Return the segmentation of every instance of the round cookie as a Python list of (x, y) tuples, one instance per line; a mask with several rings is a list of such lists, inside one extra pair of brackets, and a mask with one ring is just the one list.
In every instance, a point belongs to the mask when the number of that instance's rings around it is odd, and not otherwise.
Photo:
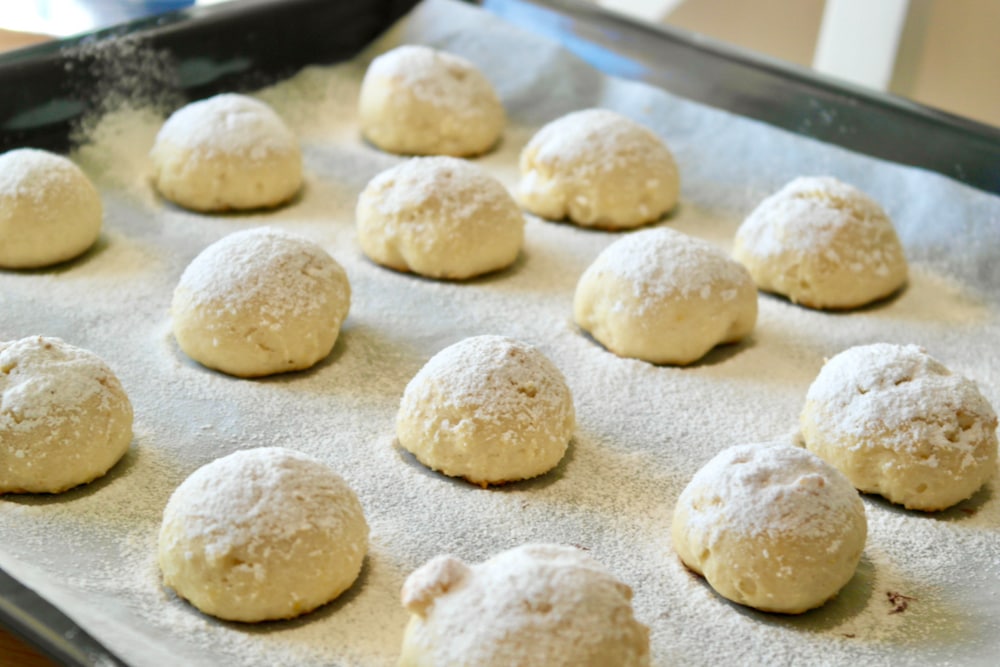
[(302, 160), (298, 140), (280, 117), (266, 104), (253, 98), (236, 94), (222, 94), (186, 105), (172, 114), (159, 131), (150, 154), (153, 166), (153, 181), (158, 191), (167, 199), (188, 209), (209, 212), (273, 207), (288, 201), (300, 190), (302, 183)]
[(795, 614), (820, 606), (835, 595), (852, 578), (865, 546), (867, 527), (864, 506), (856, 490), (842, 474), (810, 452), (788, 445), (740, 445), (723, 450), (698, 471), (678, 499), (672, 520), (672, 542), (683, 564), (706, 579), (715, 591), (729, 600), (765, 611)]
[(785, 296), (795, 303), (818, 309), (851, 309), (891, 295), (905, 284), (908, 270), (903, 250), (892, 223), (879, 204), (854, 187), (830, 177), (799, 177), (763, 201), (743, 222), (736, 235), (733, 256), (748, 268), (760, 289)]
[(543, 665), (547, 667), (645, 667), (650, 664), (648, 628), (634, 618), (631, 604), (632, 590), (607, 572), (598, 562), (576, 548), (561, 545), (529, 544), (505, 551), (480, 564), (469, 566), (452, 556), (439, 556), (412, 573), (402, 588), (402, 604), (412, 614), (403, 641), (399, 667), (508, 667), (514, 665)]
[(574, 298), (574, 317), (577, 324), (608, 349), (619, 356), (640, 359), (656, 364), (686, 365), (697, 360), (718, 344), (737, 342), (752, 332), (757, 318), (757, 294), (755, 285), (746, 269), (709, 243), (666, 228), (655, 228), (629, 234), (605, 248), (579, 279)]
[(943, 510), (971, 496), (995, 473), (997, 458), (997, 415), (973, 382), (952, 372), (917, 346), (880, 343), (850, 348), (827, 361), (808, 391), (800, 422), (806, 447), (840, 470), (860, 491), (878, 494), (907, 508), (928, 511)]
[(381, 55), (372, 61), (362, 82), (359, 98), (359, 120), (364, 138), (386, 152), (409, 155), (445, 155), (464, 157), (485, 153), (498, 142), (506, 122), (503, 107), (488, 79), (470, 62), (458, 56), (417, 45), (403, 45)]
[(500, 182), (472, 163), (449, 157), (428, 157), (411, 159), (381, 173), (370, 182), (359, 197), (357, 208), (357, 228), (360, 245), (367, 256), (377, 263), (399, 271), (409, 271), (432, 278), (463, 279), (504, 268), (515, 261), (523, 241), (524, 219), (516, 203)]
[(446, 475), (460, 477), (484, 487), (538, 476), (554, 468), (564, 455), (575, 428), (575, 413), (571, 394), (560, 371), (539, 350), (528, 344), (506, 337), (489, 335), (467, 338), (437, 353), (411, 380), (404, 391), (396, 422), (398, 443), (425, 465)]
[(16, 149), (0, 155), (0, 268), (35, 268), (47, 266), (77, 257), (93, 245), (100, 233), (103, 214), (101, 199), (91, 182), (75, 164), (65, 157), (36, 149)]
[(103, 361), (91, 352), (72, 346), (57, 338), (36, 336), (0, 343), (0, 493), (58, 493), (101, 477), (126, 454), (132, 439), (133, 411), (129, 400), (118, 379)]
[(350, 306), (351, 291), (347, 276), (339, 264), (318, 245), (306, 239), (274, 229), (257, 228), (231, 234), (214, 243), (197, 256), (184, 271), (174, 292), (171, 307), (173, 332), (180, 348), (190, 357), (204, 366), (238, 377), (255, 377), (309, 368), (330, 354)]
[(216, 460), (196, 470), (174, 491), (165, 508), (158, 540), (158, 564), (165, 584), (204, 613), (230, 621), (253, 622), (292, 618), (333, 600), (350, 587), (359, 575), (367, 549), (368, 527), (358, 498), (344, 480), (319, 460), (282, 447), (243, 450)]
[(622, 115), (606, 109), (589, 109), (571, 113), (551, 122), (538, 131), (521, 152), (520, 159), (521, 178), (517, 198), (524, 208), (541, 217), (553, 220), (567, 220), (582, 226), (612, 230), (632, 228), (655, 221), (676, 205), (679, 195), (679, 173), (672, 154), (661, 139), (649, 129)]

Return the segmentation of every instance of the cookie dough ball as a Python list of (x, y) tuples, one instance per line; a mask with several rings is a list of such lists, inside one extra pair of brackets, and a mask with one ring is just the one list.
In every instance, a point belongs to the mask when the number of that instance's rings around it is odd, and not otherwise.
[(471, 567), (451, 556), (438, 556), (411, 574), (402, 590), (402, 604), (412, 614), (404, 637), (399, 667), (508, 667), (514, 665), (543, 665), (547, 667), (644, 667), (650, 664), (648, 628), (633, 618), (631, 589), (607, 572), (600, 564), (576, 548), (561, 545), (531, 544), (512, 549)]
[(575, 413), (571, 394), (561, 373), (540, 351), (528, 344), (507, 337), (487, 335), (465, 339), (439, 352), (417, 374), (406, 387), (396, 421), (398, 443), (425, 465), (446, 475), (460, 477), (484, 487), (538, 476), (554, 468), (564, 455), (575, 428)]
[(806, 447), (840, 470), (860, 491), (878, 494), (907, 508), (929, 511), (945, 509), (973, 495), (995, 471), (997, 458), (997, 415), (973, 382), (952, 372), (917, 346), (880, 343), (850, 348), (827, 361), (808, 391), (800, 422)]
[(174, 491), (165, 509), (158, 539), (158, 562), (165, 584), (204, 613), (230, 621), (255, 622), (297, 617), (333, 600), (350, 587), (358, 577), (367, 551), (368, 527), (356, 495), (342, 478), (317, 459), (281, 447), (249, 449), (223, 457), (195, 471)]
[(663, 227), (629, 234), (608, 246), (585, 271), (577, 285), (574, 301), (575, 322), (609, 350), (622, 357), (636, 358), (657, 364), (685, 365), (698, 360), (718, 344), (737, 342), (752, 332), (757, 318), (757, 294), (755, 286), (747, 270), (710, 244)]
[(302, 186), (302, 160), (298, 140), (277, 114), (263, 102), (239, 94), (223, 94), (186, 105), (171, 115), (158, 133), (150, 155), (154, 167), (153, 180), (159, 192), (167, 199), (185, 208), (207, 212), (274, 207), (291, 199)]
[(364, 137), (377, 147), (391, 153), (414, 155), (449, 155), (459, 157), (473, 156), (486, 152), (496, 144), (504, 129), (505, 115), (502, 105), (488, 79), (470, 62), (458, 56), (438, 51), (425, 46), (405, 45), (383, 54), (372, 61), (362, 82), (359, 103), (359, 120)]
[(678, 168), (670, 151), (657, 135), (645, 127), (613, 111), (602, 109), (590, 109), (571, 113), (547, 124), (534, 136), (523, 150), (520, 157), (521, 180), (517, 197), (524, 208), (541, 217), (553, 220), (568, 220), (579, 225), (611, 230), (633, 228), (656, 220), (676, 205), (679, 194)]
[(413, 158), (380, 174), (371, 181), (360, 196), (357, 207), (357, 227), (360, 244), (365, 254), (375, 262), (400, 271), (410, 271), (432, 278), (463, 279), (504, 268), (515, 261), (522, 245), (524, 220), (519, 208), (502, 184), (477, 166), (459, 159), (447, 157)]
[(0, 155), (0, 268), (34, 268), (48, 266), (77, 257), (93, 245), (100, 233), (103, 214), (102, 204), (96, 189), (80, 169), (67, 158), (41, 150), (17, 149)]
[(128, 398), (118, 379), (103, 361), (91, 352), (70, 345), (57, 338), (36, 336), (8, 342), (0, 342), (0, 493), (57, 493), (91, 481), (105, 474), (128, 450), (132, 437), (133, 411)]
[(309, 368), (330, 354), (349, 309), (351, 292), (347, 276), (341, 266), (318, 245), (306, 239), (271, 228), (258, 228), (228, 235), (207, 248), (185, 269), (174, 292), (171, 308), (173, 332), (180, 348), (190, 357), (204, 366), (238, 377), (255, 377)]
[(810, 452), (790, 445), (740, 445), (723, 450), (698, 471), (678, 498), (671, 527), (674, 547), (684, 565), (705, 578), (715, 591), (729, 600), (765, 611), (797, 614), (819, 606), (835, 596), (852, 577), (863, 551), (868, 529), (863, 505), (857, 491), (843, 475)]
[(846, 309), (858, 307), (887, 296), (901, 288), (907, 280), (907, 265), (903, 250), (892, 223), (878, 203), (852, 186), (828, 177), (802, 177), (794, 180), (761, 203), (742, 224), (736, 235), (733, 256), (748, 268), (760, 289), (785, 296), (795, 303), (818, 309)]

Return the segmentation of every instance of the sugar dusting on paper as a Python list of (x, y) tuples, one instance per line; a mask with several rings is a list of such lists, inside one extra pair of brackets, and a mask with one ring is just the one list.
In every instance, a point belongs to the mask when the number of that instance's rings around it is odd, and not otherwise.
[[(700, 106), (646, 87), (604, 79), (557, 47), (514, 30), (475, 9), (442, 1), (427, 3), (355, 62), (314, 68), (258, 94), (286, 119), (303, 142), (307, 183), (300, 198), (278, 211), (213, 217), (183, 211), (159, 199), (149, 187), (147, 156), (164, 111), (125, 105), (87, 128), (90, 141), (73, 156), (100, 187), (107, 212), (102, 240), (86, 257), (58, 270), (0, 274), (0, 339), (52, 334), (99, 354), (119, 376), (135, 407), (133, 450), (106, 478), (62, 496), (0, 498), (0, 566), (34, 582), (133, 664), (386, 665), (395, 662), (407, 617), (399, 602), (399, 589), (409, 572), (442, 552), (473, 563), (527, 541), (578, 544), (635, 590), (636, 617), (651, 627), (654, 664), (923, 664), (939, 660), (987, 664), (998, 633), (996, 606), (1000, 565), (1000, 502), (994, 481), (972, 499), (939, 516), (906, 512), (867, 497), (870, 536), (859, 571), (835, 601), (800, 618), (763, 614), (727, 603), (680, 565), (669, 544), (669, 523), (674, 500), (693, 473), (717, 451), (732, 444), (792, 437), (807, 389), (825, 359), (852, 345), (879, 341), (920, 344), (949, 367), (975, 380), (993, 405), (1000, 405), (998, 265), (1000, 201), (930, 174), (882, 163)], [(518, 152), (538, 127), (568, 110), (607, 105), (648, 125), (668, 142), (680, 165), (683, 186), (681, 207), (662, 223), (727, 249), (742, 217), (765, 196), (799, 174), (831, 173), (877, 198), (895, 220), (913, 269), (906, 291), (890, 302), (847, 314), (818, 313), (763, 295), (757, 328), (748, 343), (718, 349), (690, 368), (658, 367), (610, 355), (572, 325), (572, 298), (577, 278), (602, 249), (621, 236), (528, 218), (523, 256), (507, 271), (464, 283), (438, 283), (388, 271), (364, 259), (353, 235), (355, 198), (370, 178), (401, 160), (365, 145), (355, 124), (355, 99), (367, 61), (402, 39), (451, 50), (477, 63), (496, 84), (512, 119), (498, 150), (476, 161), (514, 188)], [(161, 587), (153, 560), (160, 515), (170, 493), (194, 468), (238, 449), (270, 445), (288, 446), (329, 462), (358, 493), (371, 528), (370, 552), (359, 580), (340, 600), (297, 621), (248, 627), (209, 620)], [(256, 381), (238, 380), (205, 370), (183, 356), (170, 335), (168, 303), (181, 271), (202, 249), (228, 233), (261, 225), (284, 228), (319, 242), (345, 267), (352, 285), (353, 305), (332, 355), (311, 371)], [(552, 474), (489, 492), (430, 472), (393, 445), (393, 422), (404, 386), (435, 352), (465, 337), (480, 334), (512, 335), (540, 348), (563, 372), (575, 398), (579, 426), (566, 458)]]

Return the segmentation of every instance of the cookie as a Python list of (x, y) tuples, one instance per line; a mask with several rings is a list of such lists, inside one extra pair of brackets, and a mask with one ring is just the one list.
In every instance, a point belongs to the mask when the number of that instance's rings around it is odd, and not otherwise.
[(105, 362), (92, 353), (69, 344), (57, 338), (34, 336), (0, 344), (0, 493), (57, 493), (91, 481), (103, 475), (119, 461), (129, 448), (132, 438), (133, 409), (120, 382)]
[(517, 259), (523, 241), (524, 220), (519, 207), (501, 183), (480, 168), (468, 162), (450, 157), (414, 158), (381, 173), (370, 182), (359, 197), (356, 218), (359, 243), (367, 256), (377, 263), (399, 271), (410, 271), (430, 278), (465, 279), (507, 267)]
[(396, 429), (398, 443), (425, 465), (446, 475), (464, 478), (483, 487), (535, 477), (551, 470), (562, 458), (575, 429), (575, 413), (571, 394), (561, 371), (535, 347), (510, 338), (498, 336), (478, 336), (461, 341), (437, 353), (407, 385), (397, 414)]
[(879, 204), (856, 188), (830, 177), (802, 177), (794, 180), (762, 202), (742, 223), (735, 237), (733, 256), (747, 267), (760, 289), (785, 296), (793, 302), (816, 309), (847, 309), (856, 308), (888, 296), (900, 289), (907, 281), (908, 269), (903, 249), (892, 222)]
[(508, 667), (512, 665), (544, 665), (548, 667), (643, 667), (650, 665), (648, 628), (634, 618), (629, 587), (607, 572), (599, 563), (578, 549), (561, 545), (529, 544), (506, 551), (472, 567), (451, 556), (438, 556), (411, 574), (402, 588), (402, 603), (411, 614), (402, 645), (399, 667)]
[(606, 109), (588, 109), (568, 114), (547, 124), (536, 133), (522, 151), (519, 162), (521, 177), (516, 197), (525, 209), (538, 216), (552, 220), (567, 220), (578, 225), (611, 230), (632, 228), (655, 221), (675, 207), (679, 196), (679, 171), (672, 154), (663, 141), (651, 130), (620, 114)]
[(360, 91), (358, 116), (363, 136), (377, 147), (387, 152), (406, 155), (444, 155), (467, 157), (485, 153), (498, 142), (506, 122), (504, 109), (491, 83), (473, 63), (461, 57), (420, 45), (403, 45), (373, 59), (365, 74)]
[(605, 248), (579, 279), (574, 296), (573, 309), (575, 322), (606, 348), (619, 356), (639, 359), (656, 364), (686, 365), (697, 361), (718, 344), (739, 342), (753, 331), (757, 316), (757, 294), (755, 285), (746, 269), (709, 243), (666, 228), (655, 228), (628, 234)]
[(827, 361), (809, 389), (800, 419), (803, 439), (807, 448), (840, 470), (860, 491), (879, 494), (908, 508), (929, 511), (945, 509), (973, 495), (995, 473), (997, 457), (997, 414), (972, 381), (952, 372), (917, 346), (880, 343), (849, 348)]
[(159, 131), (150, 154), (154, 185), (163, 197), (185, 208), (206, 212), (258, 209), (278, 206), (293, 198), (302, 186), (302, 159), (298, 140), (280, 117), (265, 103), (247, 96), (227, 93), (189, 104), (174, 112)]
[(710, 460), (695, 475), (676, 501), (671, 530), (673, 545), (683, 564), (706, 579), (716, 592), (734, 602), (765, 611), (795, 614), (820, 606), (836, 595), (854, 574), (866, 542), (867, 524), (863, 502), (849, 481), (834, 468), (804, 449), (783, 444), (757, 445), (750, 444), (727, 448)]
[(308, 612), (338, 597), (357, 580), (367, 551), (368, 528), (359, 499), (343, 479), (319, 460), (282, 447), (247, 449), (216, 460), (196, 470), (174, 492), (166, 505), (159, 533), (157, 558), (164, 584), (204, 613), (230, 621), (253, 622), (292, 618)]
[(0, 268), (20, 269), (45, 267), (77, 257), (91, 247), (99, 236), (102, 224), (103, 210), (100, 196), (86, 175), (69, 159), (46, 151), (31, 149), (16, 149), (0, 155)]
[(174, 291), (171, 306), (172, 328), (176, 341), (183, 352), (202, 365), (237, 377), (256, 377), (309, 368), (327, 356), (333, 348), (350, 307), (351, 289), (346, 274), (340, 265), (318, 245), (304, 238), (274, 229), (257, 228), (230, 234), (205, 249), (185, 269)]

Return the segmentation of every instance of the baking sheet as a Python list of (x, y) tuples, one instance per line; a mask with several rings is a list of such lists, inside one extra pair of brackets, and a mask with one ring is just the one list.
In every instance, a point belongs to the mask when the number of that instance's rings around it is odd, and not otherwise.
[[(954, 370), (974, 378), (993, 405), (1000, 405), (1000, 366), (994, 344), (1000, 331), (1000, 200), (934, 174), (866, 158), (635, 84), (605, 78), (557, 46), (462, 4), (428, 1), (353, 63), (309, 70), (261, 95), (283, 114), (303, 141), (308, 184), (296, 202), (276, 212), (212, 217), (185, 212), (160, 200), (149, 188), (146, 154), (163, 116), (157, 108), (120, 109), (88, 127), (90, 143), (74, 155), (101, 189), (106, 209), (105, 230), (97, 247), (79, 260), (50, 270), (0, 273), (0, 340), (38, 334), (59, 336), (106, 358), (129, 392), (137, 415), (131, 453), (104, 479), (64, 495), (0, 498), (0, 566), (43, 594), (131, 664), (382, 665), (394, 662), (407, 616), (398, 603), (398, 589), (411, 570), (443, 551), (473, 562), (526, 541), (551, 541), (581, 545), (635, 589), (636, 615), (652, 629), (654, 664), (993, 663), (1000, 646), (1000, 505), (992, 482), (971, 500), (938, 516), (906, 512), (867, 497), (870, 537), (858, 574), (833, 603), (799, 618), (762, 614), (728, 604), (677, 563), (668, 541), (670, 511), (686, 481), (713, 453), (730, 444), (791, 437), (808, 386), (824, 359), (851, 345), (877, 341), (921, 343)], [(498, 151), (477, 160), (513, 189), (518, 151), (538, 126), (568, 111), (595, 105), (621, 110), (664, 136), (682, 168), (681, 207), (661, 223), (728, 247), (739, 221), (759, 200), (798, 174), (831, 174), (861, 187), (882, 202), (896, 222), (913, 270), (910, 285), (896, 299), (850, 314), (819, 314), (762, 294), (758, 326), (750, 342), (717, 350), (695, 367), (680, 369), (615, 358), (577, 331), (570, 318), (576, 278), (598, 253), (620, 236), (527, 218), (525, 251), (512, 269), (465, 283), (440, 283), (386, 271), (363, 258), (353, 235), (353, 202), (369, 178), (399, 161), (362, 143), (353, 117), (356, 93), (368, 59), (401, 42), (427, 43), (471, 58), (495, 83), (512, 120)], [(160, 512), (173, 489), (198, 466), (239, 448), (285, 445), (329, 461), (358, 492), (372, 529), (370, 552), (360, 579), (340, 600), (298, 620), (250, 627), (206, 619), (160, 586), (153, 559)], [(186, 359), (172, 342), (167, 307), (179, 274), (200, 249), (228, 233), (265, 223), (318, 240), (346, 268), (355, 294), (351, 312), (332, 356), (310, 371), (253, 382), (209, 372)], [(562, 369), (575, 396), (579, 428), (564, 462), (544, 478), (487, 491), (428, 472), (393, 445), (393, 419), (404, 385), (426, 360), (445, 345), (483, 332), (512, 335), (537, 345)], [(898, 594), (913, 598), (905, 611), (895, 612)]]

